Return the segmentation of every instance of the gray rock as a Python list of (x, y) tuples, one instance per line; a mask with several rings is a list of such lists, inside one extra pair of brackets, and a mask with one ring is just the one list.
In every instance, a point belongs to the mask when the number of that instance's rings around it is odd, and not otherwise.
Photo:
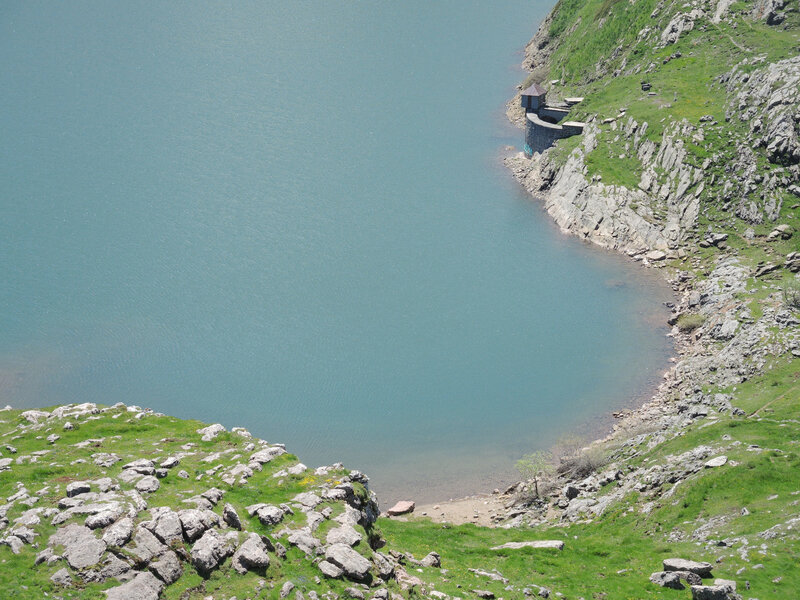
[(167, 585), (172, 584), (180, 578), (183, 572), (181, 563), (174, 551), (169, 550), (160, 556), (158, 560), (150, 563), (149, 568), (151, 572)]
[(727, 456), (719, 456), (711, 459), (704, 463), (705, 468), (712, 468), (724, 466), (727, 462)]
[(171, 509), (166, 507), (160, 507), (152, 511), (154, 517), (148, 524), (144, 523), (141, 524), (151, 531), (159, 540), (168, 545), (174, 540), (182, 540), (183, 532), (181, 521), (178, 514)]
[(160, 483), (156, 477), (151, 475), (143, 477), (135, 484), (135, 489), (141, 493), (152, 493), (156, 491), (160, 488)]
[(692, 595), (692, 600), (738, 600), (742, 597), (735, 593), (735, 589), (731, 589), (730, 585), (694, 585), (691, 587)]
[(225, 523), (231, 527), (235, 529), (241, 530), (242, 526), (240, 518), (236, 510), (230, 503), (226, 503), (223, 508), (223, 513), (222, 517)]
[(202, 574), (208, 574), (219, 566), (233, 551), (227, 540), (220, 535), (216, 530), (210, 529), (204, 533), (200, 539), (193, 546), (191, 552), (191, 561), (194, 567)]
[(122, 546), (129, 541), (133, 532), (133, 520), (127, 517), (122, 519), (109, 528), (104, 534), (102, 540), (109, 546), (113, 546), (118, 547)]
[(316, 554), (317, 549), (321, 547), (320, 541), (312, 535), (310, 529), (306, 528), (302, 528), (291, 533), (288, 537), (289, 543), (299, 548), (307, 555), (312, 556)]
[(356, 600), (364, 600), (365, 597), (363, 592), (357, 588), (349, 587), (345, 588), (344, 592), (347, 596)]
[(197, 540), (206, 530), (219, 525), (219, 517), (214, 513), (206, 509), (186, 509), (178, 511), (178, 513), (186, 539), (190, 542)]
[(713, 565), (707, 562), (700, 562), (677, 558), (672, 558), (668, 559), (663, 559), (663, 565), (664, 571), (686, 571), (697, 574), (701, 577), (710, 577)]
[(342, 543), (351, 546), (358, 544), (364, 537), (350, 525), (343, 525), (343, 526), (331, 529), (326, 536), (326, 540), (328, 544)]
[(262, 449), (250, 456), (250, 461), (263, 465), (269, 462), (278, 456), (286, 453), (284, 448), (277, 446)]
[(140, 525), (136, 529), (132, 541), (134, 547), (128, 549), (143, 562), (149, 562), (154, 558), (164, 553), (168, 548), (147, 529)]
[(86, 518), (85, 524), (88, 528), (93, 529), (103, 528), (107, 527), (116, 521), (121, 516), (122, 512), (121, 510), (108, 510), (97, 513)]
[(158, 599), (165, 585), (152, 574), (148, 572), (140, 572), (130, 581), (122, 585), (105, 591), (108, 600), (158, 600)]
[(94, 565), (98, 563), (106, 549), (106, 544), (101, 540), (97, 539), (89, 528), (73, 523), (58, 530), (50, 539), (48, 543), (51, 547), (64, 546), (62, 554), (72, 569), (83, 569)]
[(147, 459), (139, 459), (126, 464), (121, 467), (125, 470), (131, 471), (143, 475), (153, 475), (155, 471), (154, 461)]
[(283, 585), (280, 592), (280, 597), (283, 598), (287, 597), (296, 586), (290, 581), (286, 581)]
[(247, 571), (264, 569), (268, 567), (270, 563), (269, 557), (267, 553), (267, 546), (258, 534), (252, 533), (247, 539), (235, 552), (232, 559), (232, 564), (235, 570), (241, 574), (245, 574)]
[(170, 469), (178, 465), (180, 461), (179, 457), (174, 456), (170, 456), (161, 461), (160, 466), (162, 468)]
[(429, 567), (439, 568), (441, 565), (441, 558), (439, 554), (435, 552), (431, 552), (423, 558), (420, 562), (422, 566)]
[(209, 501), (212, 505), (216, 505), (222, 498), (224, 494), (224, 491), (215, 487), (213, 487), (206, 491), (201, 494), (201, 496)]
[(334, 564), (342, 569), (346, 577), (356, 580), (363, 580), (367, 578), (372, 564), (365, 558), (346, 544), (337, 543), (329, 546), (325, 553), (325, 559)]
[(55, 573), (51, 576), (50, 580), (57, 585), (64, 586), (69, 586), (72, 582), (72, 578), (69, 571), (65, 568), (62, 568)]
[(318, 565), (319, 569), (326, 577), (331, 578), (340, 578), (343, 574), (343, 570), (336, 565), (326, 560), (322, 560)]
[(685, 589), (685, 586), (681, 583), (680, 578), (676, 572), (656, 572), (651, 574), (650, 579), (651, 582), (662, 587), (679, 590)]
[(197, 430), (197, 433), (202, 436), (202, 441), (211, 441), (217, 437), (218, 435), (227, 431), (225, 427), (217, 423), (208, 426)]
[(71, 498), (84, 493), (90, 492), (91, 488), (89, 483), (85, 481), (76, 481), (78, 482), (73, 482), (67, 485), (66, 490), (66, 497)]
[(261, 523), (268, 526), (278, 524), (283, 520), (284, 516), (283, 510), (276, 506), (266, 504), (259, 507), (255, 512), (256, 515)]

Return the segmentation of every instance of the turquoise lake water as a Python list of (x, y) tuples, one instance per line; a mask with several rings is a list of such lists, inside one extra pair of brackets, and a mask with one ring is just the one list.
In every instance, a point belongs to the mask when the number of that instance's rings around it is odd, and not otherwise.
[(521, 78), (521, 50), (550, 6), (548, 2), (449, 0), (441, 2), (260, 2), (244, 3), (132, 2), (4, 3), (0, 8), (0, 396), (0, 401), (20, 408), (83, 401), (137, 404), (179, 416), (248, 427), (255, 435), (285, 444), (309, 466), (339, 461), (368, 473), (384, 504), (402, 496), (431, 501), (491, 488), (513, 477), (513, 463), (522, 454), (547, 445), (569, 430), (589, 432), (612, 410), (627, 405), (659, 378), (669, 354), (660, 304), (670, 296), (657, 277), (622, 259), (560, 234), (538, 204), (529, 200), (500, 164), (505, 145), (522, 146), (522, 134), (505, 121), (504, 104)]

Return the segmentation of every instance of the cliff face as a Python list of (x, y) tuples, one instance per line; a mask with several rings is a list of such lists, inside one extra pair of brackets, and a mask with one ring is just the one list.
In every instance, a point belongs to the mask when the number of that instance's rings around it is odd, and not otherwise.
[[(776, 221), (789, 213), (800, 192), (800, 142), (800, 98), (796, 49), (799, 18), (796, 8), (765, 2), (734, 11), (730, 2), (695, 2), (690, 5), (663, 0), (632, 5), (619, 2), (560, 2), (527, 46), (523, 66), (531, 71), (531, 78), (549, 87), (548, 96), (585, 96), (586, 100), (574, 108), (570, 118), (589, 122), (581, 142), (562, 142), (530, 161), (519, 155), (507, 161), (526, 189), (539, 198), (561, 228), (599, 244), (642, 257), (650, 250), (664, 250), (669, 258), (677, 257), (679, 248), (699, 243), (708, 225), (742, 228)], [(523, 116), (516, 97), (509, 105), (509, 117), (519, 125)], [(646, 82), (652, 86), (644, 92), (640, 84)]]

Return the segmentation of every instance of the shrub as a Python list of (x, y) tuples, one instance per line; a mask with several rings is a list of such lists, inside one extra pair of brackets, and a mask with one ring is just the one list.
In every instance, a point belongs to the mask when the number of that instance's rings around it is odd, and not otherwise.
[(796, 280), (789, 280), (784, 284), (782, 291), (782, 298), (785, 305), (794, 310), (800, 310), (800, 283)]
[(535, 496), (537, 499), (540, 495), (539, 484), (540, 480), (552, 471), (552, 453), (543, 451), (538, 451), (533, 453), (527, 454), (517, 461), (516, 467), (523, 479), (532, 481), (534, 485)]
[(705, 317), (703, 315), (694, 313), (686, 313), (688, 314), (683, 314), (678, 317), (677, 324), (679, 330), (684, 333), (689, 333), (697, 329), (703, 325), (705, 321)]

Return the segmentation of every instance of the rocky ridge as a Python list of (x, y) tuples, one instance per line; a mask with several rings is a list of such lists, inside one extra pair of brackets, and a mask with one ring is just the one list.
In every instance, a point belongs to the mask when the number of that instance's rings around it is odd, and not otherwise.
[[(284, 446), (254, 438), (242, 427), (229, 432), (220, 423), (180, 433), (174, 429), (187, 423), (134, 406), (102, 407), (88, 403), (58, 407), (54, 410), (0, 411), (4, 426), (0, 464), (4, 486), (18, 478), (0, 508), (0, 545), (26, 560), (27, 568), (46, 573), (53, 586), (53, 597), (72, 597), (98, 588), (110, 599), (157, 599), (172, 586), (199, 593), (216, 578), (242, 576), (254, 594), (271, 589), (289, 590), (301, 583), (281, 575), (293, 564), (302, 563), (302, 579), (311, 578), (327, 592), (308, 591), (308, 597), (336, 598), (347, 582), (357, 595), (385, 600), (422, 583), (404, 571), (405, 554), (378, 550), (384, 544), (375, 526), (379, 511), (365, 475), (336, 464), (311, 470), (287, 453)], [(128, 428), (169, 434), (143, 446), (127, 432)], [(59, 477), (43, 479), (34, 473), (66, 473)], [(110, 434), (95, 437), (100, 430)]]

